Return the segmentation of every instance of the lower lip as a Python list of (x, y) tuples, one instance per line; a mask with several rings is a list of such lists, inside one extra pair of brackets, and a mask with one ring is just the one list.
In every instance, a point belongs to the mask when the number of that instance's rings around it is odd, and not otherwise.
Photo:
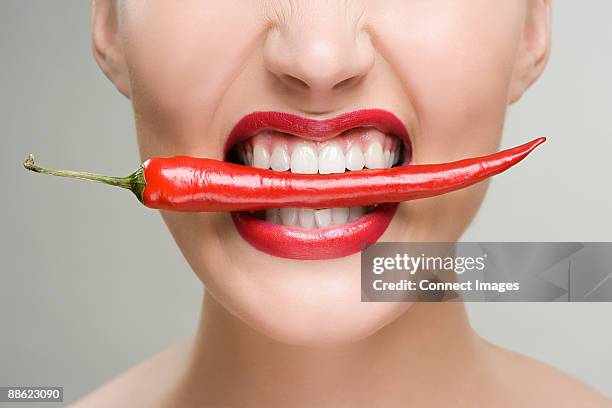
[(270, 223), (259, 219), (247, 212), (232, 212), (232, 218), (239, 234), (256, 249), (273, 256), (284, 258), (302, 260), (320, 260), (344, 257), (359, 252), (369, 245), (374, 244), (387, 229), (396, 211), (398, 204), (392, 203), (378, 205), (372, 212), (363, 216), (351, 223), (333, 226), (316, 230), (307, 230)]

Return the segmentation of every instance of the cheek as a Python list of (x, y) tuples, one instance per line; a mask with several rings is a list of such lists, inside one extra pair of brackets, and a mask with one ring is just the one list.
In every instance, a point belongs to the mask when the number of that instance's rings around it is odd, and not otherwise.
[(381, 13), (373, 15), (373, 24), (377, 34), (378, 47), (394, 67), (414, 108), (417, 130), (414, 136), (416, 163), (454, 160), (471, 155), (490, 153), (498, 144), (503, 124), (514, 61), (522, 29), (523, 9), (522, 2), (491, 2), (483, 0), (462, 1), (434, 0), (430, 1), (398, 2), (393, 10), (389, 7), (381, 8)]
[(234, 263), (228, 253), (221, 249), (229, 247), (227, 240), (235, 236), (232, 224), (228, 214), (220, 213), (184, 213), (164, 211), (160, 211), (163, 219), (186, 260), (201, 281), (209, 286), (213, 283), (208, 275), (212, 273), (221, 277), (229, 275), (224, 272), (232, 269)]
[[(506, 2), (440, 0), (397, 2), (393, 8), (380, 6), (381, 12), (372, 14), (373, 30), (379, 51), (393, 68), (403, 86), (403, 90), (414, 111), (412, 137), (414, 146), (413, 159), (414, 164), (444, 162), (488, 154), (498, 148), (503, 127), (514, 62), (521, 36), (524, 13), (523, 2), (514, 1)], [(410, 241), (453, 241), (459, 238), (474, 217), (485, 195), (488, 183), (482, 183), (471, 188), (435, 198), (405, 203), (400, 206), (396, 223), (390, 233)]]
[(484, 198), (489, 183), (485, 182), (466, 189), (433, 198), (413, 201), (401, 204), (396, 215), (396, 221), (388, 231), (390, 241), (423, 242), (454, 242), (458, 240), (470, 224), (477, 212)]
[(176, 2), (133, 0), (122, 14), (122, 31), (131, 83), (131, 93), (135, 114), (140, 146), (143, 158), (159, 154), (170, 155), (188, 153), (220, 158), (221, 154), (220, 132), (212, 118), (227, 89), (234, 79), (260, 31), (263, 20), (256, 16), (260, 12), (253, 2), (231, 1), (220, 2), (188, 0), (181, 1), (178, 7)]

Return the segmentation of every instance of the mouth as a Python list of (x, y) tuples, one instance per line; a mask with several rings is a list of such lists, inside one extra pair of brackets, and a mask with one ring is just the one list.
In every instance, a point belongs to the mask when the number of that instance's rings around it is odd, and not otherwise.
[[(231, 132), (225, 147), (225, 161), (246, 166), (298, 174), (335, 174), (404, 166), (410, 163), (412, 147), (406, 127), (395, 115), (385, 110), (371, 109), (350, 112), (324, 120), (315, 120), (278, 112), (255, 112), (242, 118)], [(388, 227), (397, 209), (398, 203), (377, 203), (369, 206), (328, 208), (269, 208), (258, 211), (231, 212), (234, 224), (241, 237), (255, 248), (272, 256), (292, 259), (313, 260), (338, 258), (356, 253), (378, 240)]]

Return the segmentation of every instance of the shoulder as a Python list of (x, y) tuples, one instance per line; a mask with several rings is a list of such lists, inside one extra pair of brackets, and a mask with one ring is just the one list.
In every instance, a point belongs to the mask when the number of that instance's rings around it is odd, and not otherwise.
[(165, 407), (166, 402), (182, 372), (190, 344), (190, 340), (184, 340), (140, 363), (69, 406), (75, 408), (81, 408), (114, 407), (118, 408), (127, 407)]
[(491, 353), (490, 363), (495, 365), (496, 379), (495, 392), (507, 402), (508, 406), (537, 407), (547, 406), (562, 407), (607, 408), (612, 408), (612, 400), (578, 380), (548, 365), (511, 351), (489, 344)]

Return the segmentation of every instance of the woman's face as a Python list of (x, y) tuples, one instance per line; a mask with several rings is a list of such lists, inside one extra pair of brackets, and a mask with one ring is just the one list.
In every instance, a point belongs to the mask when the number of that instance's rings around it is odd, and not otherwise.
[[(247, 164), (297, 172), (345, 171), (345, 167), (376, 167), (392, 165), (384, 155), (385, 148), (390, 156), (403, 144), (399, 165), (410, 163), (438, 163), (491, 153), (498, 147), (508, 101), (517, 97), (517, 64), (522, 48), (529, 6), (528, 1), (450, 0), (273, 1), (119, 0), (118, 30), (125, 81), (114, 81), (133, 101), (141, 158), (181, 155), (226, 159), (226, 142), (235, 125), (249, 113), (277, 111), (317, 120), (363, 109), (382, 109), (395, 115), (404, 125), (411, 143), (365, 125), (340, 134), (319, 135), (315, 141), (308, 133), (297, 136), (267, 130), (243, 142)], [(267, 212), (274, 241), (259, 242), (257, 222), (250, 244), (238, 230), (229, 213), (161, 213), (190, 266), (219, 303), (254, 328), (278, 340), (295, 344), (336, 343), (354, 340), (371, 334), (401, 314), (409, 305), (404, 303), (360, 303), (360, 254), (342, 256), (326, 238), (308, 256), (308, 244), (289, 240), (284, 232), (295, 230), (311, 238), (320, 224), (341, 234), (360, 222), (360, 209), (335, 209), (314, 214), (302, 211)], [(381, 237), (380, 241), (453, 241), (459, 238), (471, 221), (484, 197), (486, 184), (438, 197), (401, 203)], [(332, 248), (331, 252), (321, 253), (320, 246)]]

